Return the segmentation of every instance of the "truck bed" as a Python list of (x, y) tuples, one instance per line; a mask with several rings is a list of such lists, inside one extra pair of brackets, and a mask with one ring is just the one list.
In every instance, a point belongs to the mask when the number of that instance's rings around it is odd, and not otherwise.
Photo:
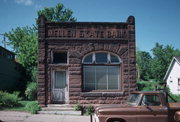
[(169, 111), (169, 122), (176, 122), (174, 120), (174, 116), (177, 111), (180, 111), (180, 103), (168, 103), (169, 109), (168, 113)]
[(180, 103), (168, 103), (169, 109), (179, 109), (180, 111)]

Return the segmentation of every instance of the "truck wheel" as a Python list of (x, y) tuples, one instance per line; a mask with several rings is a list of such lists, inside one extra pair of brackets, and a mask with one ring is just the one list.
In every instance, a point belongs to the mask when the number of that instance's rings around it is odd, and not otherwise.
[(126, 122), (124, 119), (118, 118), (110, 118), (105, 122)]
[(180, 111), (176, 111), (175, 116), (174, 115), (175, 122), (180, 122)]

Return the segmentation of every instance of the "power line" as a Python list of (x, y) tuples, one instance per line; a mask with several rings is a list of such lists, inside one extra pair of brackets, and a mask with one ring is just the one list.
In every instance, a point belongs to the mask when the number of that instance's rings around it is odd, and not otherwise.
[(6, 48), (6, 38), (5, 34), (0, 34), (2, 37), (3, 35), (3, 40), (2, 41), (4, 44), (4, 48)]

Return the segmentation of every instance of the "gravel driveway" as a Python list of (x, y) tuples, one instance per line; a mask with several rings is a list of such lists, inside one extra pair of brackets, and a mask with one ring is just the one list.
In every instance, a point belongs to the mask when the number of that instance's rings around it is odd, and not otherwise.
[(0, 122), (2, 121), (3, 122), (90, 122), (90, 116), (77, 116), (61, 115), (54, 115), (36, 114), (32, 114), (25, 112), (21, 112), (5, 111), (0, 111)]

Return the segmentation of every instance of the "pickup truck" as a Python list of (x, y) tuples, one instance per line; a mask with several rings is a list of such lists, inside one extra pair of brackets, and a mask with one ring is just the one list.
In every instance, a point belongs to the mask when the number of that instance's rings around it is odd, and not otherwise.
[(180, 103), (168, 103), (164, 92), (157, 91), (147, 92), (138, 92), (138, 91), (130, 94), (128, 98), (126, 103), (122, 104), (108, 105), (103, 105), (96, 107), (95, 112), (95, 113), (92, 118), (92, 121), (95, 122), (180, 122)]

